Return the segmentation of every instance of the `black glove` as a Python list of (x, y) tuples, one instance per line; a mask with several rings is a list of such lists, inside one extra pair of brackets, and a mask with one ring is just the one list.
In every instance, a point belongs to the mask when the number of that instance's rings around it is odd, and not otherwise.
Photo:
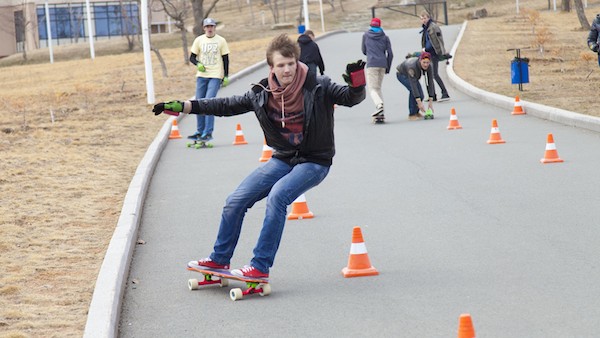
[(451, 59), (453, 56), (451, 54), (447, 53), (445, 54), (444, 54), (440, 56), (439, 55), (439, 59), (440, 61), (447, 60)]
[(598, 53), (599, 49), (599, 45), (596, 43), (591, 43), (589, 46), (590, 49), (594, 52)]
[[(155, 105), (154, 106), (152, 111), (154, 112), (155, 116), (160, 114), (166, 111), (169, 111), (178, 113), (183, 111), (183, 102), (181, 101), (176, 100), (174, 101), (170, 101), (165, 103), (163, 102), (159, 103)], [(171, 114), (169, 115), (173, 115), (175, 114)]]
[(366, 63), (360, 59), (356, 62), (347, 64), (346, 69), (346, 73), (342, 75), (345, 82), (351, 87), (355, 87), (364, 86), (365, 84), (364, 68)]

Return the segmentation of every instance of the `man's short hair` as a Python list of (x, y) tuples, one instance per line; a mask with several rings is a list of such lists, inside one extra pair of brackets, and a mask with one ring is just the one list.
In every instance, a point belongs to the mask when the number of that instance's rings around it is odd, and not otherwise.
[(298, 61), (300, 53), (300, 49), (298, 44), (290, 39), (287, 34), (283, 33), (275, 37), (270, 43), (267, 49), (266, 54), (267, 62), (269, 66), (273, 66), (273, 53), (278, 52), (285, 57), (291, 57)]

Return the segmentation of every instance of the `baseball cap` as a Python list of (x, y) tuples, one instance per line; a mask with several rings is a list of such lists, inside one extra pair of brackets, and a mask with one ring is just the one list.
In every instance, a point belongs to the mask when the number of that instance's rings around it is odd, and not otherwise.
[(422, 52), (419, 56), (419, 60), (427, 59), (431, 60), (431, 54), (428, 52)]
[(216, 26), (216, 21), (214, 19), (210, 18), (207, 18), (203, 20), (203, 26)]
[(380, 27), (381, 25), (381, 20), (378, 18), (373, 18), (370, 23), (370, 26), (373, 27)]

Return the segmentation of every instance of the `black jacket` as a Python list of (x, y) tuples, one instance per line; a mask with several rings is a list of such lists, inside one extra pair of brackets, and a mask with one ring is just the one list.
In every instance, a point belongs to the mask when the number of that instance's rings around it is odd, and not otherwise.
[(318, 46), (308, 35), (302, 34), (304, 35), (300, 35), (297, 41), (300, 47), (301, 53), (298, 60), (308, 65), (312, 63), (319, 67), (321, 76), (324, 74), (325, 68), (323, 60)]
[(335, 153), (334, 130), (334, 104), (351, 107), (363, 101), (366, 96), (364, 86), (354, 88), (333, 83), (328, 76), (308, 76), (303, 88), (305, 116), (302, 142), (296, 146), (289, 143), (275, 128), (266, 111), (269, 93), (263, 88), (268, 88), (268, 82), (266, 78), (260, 81), (260, 85), (255, 85), (243, 95), (220, 98), (193, 100), (191, 114), (205, 114), (219, 116), (232, 116), (254, 111), (264, 133), (267, 145), (274, 149), (273, 157), (280, 159), (292, 165), (305, 162), (312, 162), (324, 165), (330, 166)]
[(593, 43), (600, 44), (600, 14), (598, 14), (594, 20), (591, 26), (590, 32), (589, 32), (587, 41), (588, 45), (590, 48)]

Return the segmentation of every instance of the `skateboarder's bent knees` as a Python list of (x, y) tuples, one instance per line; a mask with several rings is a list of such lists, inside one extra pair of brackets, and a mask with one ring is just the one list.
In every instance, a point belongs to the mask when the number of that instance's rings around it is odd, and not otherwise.
[(266, 210), (262, 228), (249, 265), (230, 271), (236, 276), (268, 278), (282, 235), (288, 206), (303, 193), (322, 182), (328, 173), (335, 153), (333, 124), (334, 105), (353, 106), (365, 100), (364, 82), (352, 84), (353, 80), (364, 77), (354, 76), (365, 68), (362, 60), (349, 64), (343, 77), (348, 85), (336, 84), (328, 77), (309, 72), (306, 65), (298, 61), (300, 52), (298, 44), (282, 33), (270, 42), (266, 54), (269, 71), (268, 77), (253, 85), (246, 93), (229, 97), (184, 101), (163, 102), (155, 105), (153, 111), (157, 115), (163, 112), (171, 114), (185, 113), (221, 116), (232, 116), (254, 111), (265, 136), (266, 144), (274, 149), (271, 159), (249, 174), (228, 197), (222, 212), (221, 222), (213, 251), (209, 257), (187, 263), (211, 268), (228, 269), (240, 234), (245, 212), (258, 201), (266, 198)]

